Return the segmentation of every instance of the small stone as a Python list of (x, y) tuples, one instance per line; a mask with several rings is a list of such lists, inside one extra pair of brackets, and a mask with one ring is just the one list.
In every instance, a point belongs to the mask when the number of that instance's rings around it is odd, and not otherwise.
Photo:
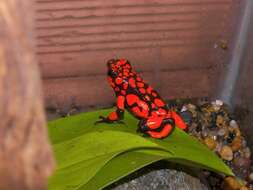
[(229, 126), (234, 128), (238, 128), (238, 125), (236, 121), (235, 120), (231, 120), (229, 124)]
[(218, 112), (220, 110), (220, 106), (214, 105), (213, 104), (213, 108), (215, 112)]
[(249, 147), (247, 147), (242, 150), (244, 157), (249, 159), (251, 155), (251, 151)]
[(220, 110), (220, 109), (223, 104), (224, 103), (220, 100), (215, 100), (217, 101), (214, 101), (211, 103), (214, 110), (215, 112), (216, 110), (216, 112)]
[(247, 147), (247, 143), (245, 139), (242, 137), (241, 141), (241, 145), (243, 148)]
[(249, 177), (248, 177), (251, 182), (253, 182), (253, 173), (249, 174)]
[(226, 123), (223, 116), (219, 115), (218, 114), (216, 120), (216, 124), (218, 127), (222, 127), (226, 125)]
[(232, 149), (228, 146), (226, 145), (222, 147), (220, 152), (219, 153), (222, 159), (229, 161), (231, 161), (233, 158), (233, 154)]
[(221, 152), (222, 147), (223, 147), (222, 143), (217, 143), (217, 145), (215, 151), (217, 152)]
[(235, 136), (241, 136), (241, 132), (239, 128), (235, 128), (234, 130), (233, 128), (233, 132), (237, 135)]
[(230, 144), (231, 143), (232, 143), (236, 136), (237, 135), (233, 132), (231, 131), (227, 134), (226, 138), (226, 142)]
[(244, 186), (239, 189), (241, 190), (250, 190), (245, 186)]
[(235, 166), (235, 167), (240, 168), (247, 168), (248, 169), (249, 168), (251, 163), (250, 159), (245, 158), (241, 157), (236, 157), (238, 158), (234, 158), (233, 162)]
[(204, 142), (207, 146), (209, 149), (214, 150), (216, 148), (217, 144), (217, 143), (214, 139), (210, 137), (206, 137), (204, 140)]
[(226, 190), (240, 190), (241, 186), (242, 187), (240, 183), (233, 177), (229, 177), (231, 176), (227, 177), (224, 179), (223, 185), (223, 189)]
[(181, 112), (187, 111), (188, 110), (186, 106), (185, 105), (181, 108)]
[(188, 109), (191, 110), (196, 110), (196, 106), (192, 104), (189, 103), (187, 106)]
[(219, 130), (217, 134), (219, 135), (217, 136), (221, 136), (221, 137), (225, 135), (226, 134), (226, 130), (223, 128), (219, 129)]
[(219, 100), (216, 100), (215, 103), (216, 105), (221, 106), (223, 105), (223, 101)]
[(241, 147), (241, 138), (240, 137), (236, 137), (232, 142), (230, 145), (233, 151), (233, 152), (238, 151)]
[(185, 112), (181, 112), (180, 115), (181, 117), (187, 125), (190, 125), (192, 122), (192, 115), (190, 111), (183, 111)]
[(204, 129), (201, 134), (202, 134), (203, 137), (207, 137), (209, 133), (208, 131)]

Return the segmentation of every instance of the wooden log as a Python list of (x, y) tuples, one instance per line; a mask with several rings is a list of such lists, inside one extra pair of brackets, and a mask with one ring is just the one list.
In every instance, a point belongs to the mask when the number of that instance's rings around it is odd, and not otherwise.
[(0, 183), (0, 189), (23, 190), (39, 190), (46, 189), (47, 182), (47, 177), (51, 174), (54, 164), (51, 150), (48, 141), (41, 91), (41, 83), (37, 64), (35, 59), (33, 50), (32, 19), (33, 18), (31, 1), (7, 0), (2, 0), (0, 3), (0, 91)]

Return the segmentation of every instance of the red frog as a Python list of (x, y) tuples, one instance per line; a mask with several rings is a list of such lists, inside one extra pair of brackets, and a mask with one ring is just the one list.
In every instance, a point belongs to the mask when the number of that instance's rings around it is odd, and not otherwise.
[(95, 123), (99, 123), (104, 122), (109, 123), (122, 120), (124, 116), (124, 109), (128, 110), (132, 115), (139, 119), (138, 130), (136, 130), (155, 138), (164, 138), (168, 136), (172, 131), (175, 125), (181, 129), (186, 130), (187, 126), (179, 115), (175, 112), (170, 110), (165, 102), (156, 91), (141, 78), (132, 68), (128, 60), (124, 59), (112, 59), (107, 62), (108, 70), (108, 76), (107, 78), (110, 85), (113, 88), (117, 98), (117, 109), (109, 114), (110, 115), (106, 117), (100, 116), (100, 120)]

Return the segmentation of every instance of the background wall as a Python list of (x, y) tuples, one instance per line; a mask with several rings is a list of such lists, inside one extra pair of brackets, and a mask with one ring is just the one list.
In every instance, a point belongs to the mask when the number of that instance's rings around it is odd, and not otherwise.
[(36, 25), (37, 53), (41, 68), (44, 81), (44, 90), (47, 107), (52, 108), (68, 106), (72, 104), (84, 107), (99, 105), (104, 106), (112, 104), (114, 100), (113, 93), (106, 81), (106, 61), (114, 57), (125, 57), (132, 62), (137, 71), (141, 72), (144, 78), (160, 91), (162, 96), (167, 99), (172, 98), (181, 98), (210, 96), (215, 89), (220, 72), (227, 63), (229, 48), (238, 17), (240, 6), (240, 0), (116, 0), (36, 0)]

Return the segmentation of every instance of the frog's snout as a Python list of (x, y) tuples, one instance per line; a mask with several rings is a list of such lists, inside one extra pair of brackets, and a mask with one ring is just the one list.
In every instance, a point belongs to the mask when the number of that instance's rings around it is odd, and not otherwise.
[(113, 77), (111, 78), (116, 78), (117, 77), (117, 73), (110, 69), (109, 69), (107, 74), (109, 74), (107, 75)]

